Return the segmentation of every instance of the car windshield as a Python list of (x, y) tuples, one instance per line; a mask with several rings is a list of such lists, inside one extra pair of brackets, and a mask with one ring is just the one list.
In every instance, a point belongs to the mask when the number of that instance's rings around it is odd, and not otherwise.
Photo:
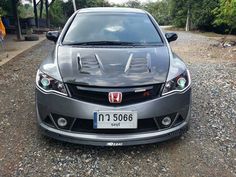
[(72, 45), (134, 45), (157, 45), (162, 44), (161, 38), (158, 32), (149, 18), (147, 14), (129, 13), (118, 13), (114, 14), (98, 13), (78, 13), (69, 28), (63, 40), (63, 44)]

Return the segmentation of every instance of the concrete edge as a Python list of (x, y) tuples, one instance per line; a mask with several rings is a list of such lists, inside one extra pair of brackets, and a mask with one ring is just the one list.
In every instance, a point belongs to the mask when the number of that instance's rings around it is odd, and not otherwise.
[(10, 57), (6, 59), (4, 59), (1, 61), (0, 62), (0, 67), (12, 60), (14, 59), (23, 53), (28, 51), (35, 47), (35, 46), (39, 45), (47, 39), (45, 38), (43, 38), (36, 43), (31, 46), (27, 47), (23, 50), (19, 52), (19, 53), (14, 56)]

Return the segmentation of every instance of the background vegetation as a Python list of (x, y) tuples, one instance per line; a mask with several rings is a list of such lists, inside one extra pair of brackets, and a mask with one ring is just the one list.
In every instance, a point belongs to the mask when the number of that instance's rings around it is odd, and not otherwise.
[[(76, 0), (77, 9), (87, 7), (92, 7), (119, 6), (132, 7), (145, 9), (153, 15), (160, 25), (172, 25), (176, 27), (185, 28), (187, 20), (188, 19), (190, 29), (208, 31), (212, 31), (220, 33), (236, 33), (236, 0), (158, 0), (155, 2), (151, 2), (143, 4), (136, 0), (131, 0), (124, 4), (123, 5), (111, 4), (106, 0)], [(73, 12), (72, 0), (65, 2), (62, 0), (55, 0), (49, 9), (51, 25), (56, 26), (62, 26)], [(18, 9), (20, 13), (20, 18), (33, 17), (33, 8), (28, 5), (19, 5)], [(11, 14), (10, 0), (0, 0), (0, 15)]]

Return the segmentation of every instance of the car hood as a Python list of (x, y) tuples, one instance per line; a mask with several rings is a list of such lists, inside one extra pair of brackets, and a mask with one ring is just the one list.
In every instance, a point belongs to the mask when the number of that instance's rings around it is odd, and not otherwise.
[(129, 48), (91, 48), (71, 46), (58, 46), (58, 64), (59, 68), (63, 81), (67, 83), (71, 83), (81, 85), (107, 87), (118, 87), (148, 85), (160, 83), (164, 83), (166, 80), (169, 68), (169, 57), (168, 48), (165, 46), (158, 46), (147, 48), (141, 48), (137, 47)]

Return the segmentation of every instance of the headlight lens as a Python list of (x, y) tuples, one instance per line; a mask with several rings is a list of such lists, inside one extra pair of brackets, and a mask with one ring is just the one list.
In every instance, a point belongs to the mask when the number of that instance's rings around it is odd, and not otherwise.
[(188, 70), (185, 71), (185, 72), (173, 79), (169, 81), (167, 81), (165, 85), (163, 90), (162, 95), (166, 95), (170, 93), (182, 91), (186, 89), (190, 84), (190, 75)]
[(66, 95), (67, 97), (67, 92), (65, 87), (63, 83), (51, 77), (44, 73), (39, 70), (38, 70), (36, 78), (36, 82), (37, 86), (43, 90), (43, 91), (48, 92), (54, 92), (59, 93), (63, 95)]

